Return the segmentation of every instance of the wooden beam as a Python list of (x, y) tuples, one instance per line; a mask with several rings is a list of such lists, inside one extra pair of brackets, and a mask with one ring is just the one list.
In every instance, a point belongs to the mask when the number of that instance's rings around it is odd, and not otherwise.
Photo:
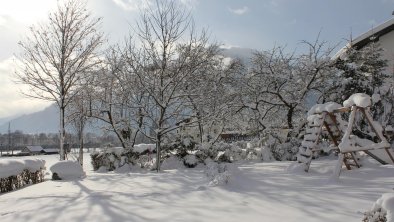
[(384, 165), (388, 164), (383, 160), (378, 157), (370, 152), (371, 151), (365, 150), (363, 152), (370, 156), (377, 161), (383, 165)]

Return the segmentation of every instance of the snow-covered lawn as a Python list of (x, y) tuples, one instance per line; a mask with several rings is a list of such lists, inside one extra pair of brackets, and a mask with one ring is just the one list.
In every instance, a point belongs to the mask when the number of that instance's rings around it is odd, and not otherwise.
[[(313, 160), (310, 173), (291, 174), (286, 171), (291, 162), (247, 162), (237, 164), (239, 170), (232, 171), (229, 184), (222, 186), (210, 187), (203, 167), (188, 169), (166, 170), (160, 173), (148, 172), (137, 172), (120, 174), (114, 173), (96, 173), (91, 170), (90, 159), (86, 154), (85, 162), (86, 179), (75, 181), (50, 181), (50, 174), (46, 175), (47, 181), (36, 185), (32, 185), (10, 193), (0, 194), (0, 222), (33, 221), (52, 221), (56, 222), (85, 221), (229, 221), (245, 222), (254, 221), (347, 221), (360, 221), (363, 217), (362, 212), (369, 210), (377, 199), (384, 193), (392, 193), (394, 186), (394, 170), (392, 165), (381, 166), (368, 161), (363, 168), (342, 172), (339, 181), (329, 181), (330, 176), (335, 163), (334, 159)], [(57, 155), (39, 157), (46, 160), (48, 169), (56, 161)]]

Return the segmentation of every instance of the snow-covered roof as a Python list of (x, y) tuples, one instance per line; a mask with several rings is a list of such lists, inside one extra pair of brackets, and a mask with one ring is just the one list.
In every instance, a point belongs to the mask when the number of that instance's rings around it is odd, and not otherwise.
[(26, 146), (27, 149), (31, 152), (40, 152), (44, 149), (40, 146)]
[(42, 150), (46, 153), (58, 153), (59, 151), (59, 149), (55, 148), (46, 148)]
[(391, 19), (371, 29), (352, 40), (351, 44), (349, 43), (338, 51), (333, 57), (333, 59), (336, 59), (340, 57), (351, 47), (355, 47), (359, 49), (363, 47), (367, 44), (372, 41), (376, 41), (382, 36), (394, 30), (394, 18)]

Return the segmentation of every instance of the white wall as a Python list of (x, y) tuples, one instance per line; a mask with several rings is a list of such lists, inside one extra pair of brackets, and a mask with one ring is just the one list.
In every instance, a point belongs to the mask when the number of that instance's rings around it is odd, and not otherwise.
[(379, 38), (379, 43), (380, 43), (382, 48), (384, 49), (383, 56), (388, 62), (388, 66), (386, 70), (387, 73), (392, 75), (394, 79), (394, 31), (392, 31), (384, 35)]

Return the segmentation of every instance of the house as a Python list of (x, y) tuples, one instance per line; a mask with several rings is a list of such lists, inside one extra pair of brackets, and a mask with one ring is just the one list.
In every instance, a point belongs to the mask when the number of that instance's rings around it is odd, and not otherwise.
[(53, 148), (48, 148), (44, 149), (43, 147), (39, 146), (26, 146), (24, 147), (23, 147), (20, 153), (20, 155), (43, 155), (57, 154), (59, 153), (59, 149)]
[(26, 146), (22, 148), (21, 153), (28, 155), (38, 155), (42, 154), (44, 149), (40, 146)]
[(59, 154), (59, 149), (55, 148), (47, 148), (43, 149), (42, 153), (46, 155), (57, 154)]
[(249, 133), (237, 131), (226, 131), (224, 132), (223, 132), (219, 135), (219, 139), (226, 142), (247, 141), (249, 141), (256, 137), (257, 136)]
[(387, 60), (387, 65), (386, 71), (385, 69), (386, 74), (390, 74), (394, 76), (394, 18), (393, 18), (377, 26), (362, 34), (354, 39), (348, 44), (340, 50), (337, 53), (333, 58), (341, 58), (346, 52), (348, 48), (353, 47), (356, 49), (360, 49), (367, 45), (368, 43), (373, 42), (378, 42), (383, 49), (382, 55), (383, 59)]

